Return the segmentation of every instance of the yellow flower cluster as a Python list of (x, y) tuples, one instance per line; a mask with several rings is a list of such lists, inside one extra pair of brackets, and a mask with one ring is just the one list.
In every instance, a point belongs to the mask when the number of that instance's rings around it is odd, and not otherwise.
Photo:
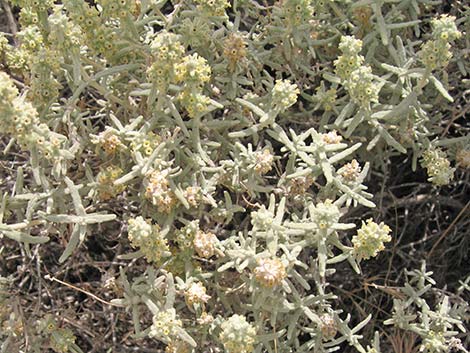
[(450, 162), (447, 158), (447, 154), (440, 149), (436, 148), (437, 149), (429, 149), (423, 153), (423, 158), (421, 162), (422, 166), (427, 169), (427, 173), (429, 177), (429, 181), (436, 185), (440, 186), (449, 184), (453, 178), (455, 169), (450, 167)]
[(296, 84), (292, 84), (289, 80), (276, 80), (275, 84), (272, 91), (272, 95), (273, 105), (282, 112), (286, 110), (290, 107), (296, 103), (298, 96), (300, 92)]
[(307, 22), (312, 19), (313, 14), (314, 10), (311, 0), (288, 0), (283, 2), (282, 7), (284, 13), (285, 21), (289, 24), (294, 25), (298, 25)]
[(145, 156), (150, 156), (155, 149), (163, 140), (161, 136), (152, 132), (150, 132), (144, 135), (140, 134), (134, 138), (130, 144), (130, 148), (134, 151), (139, 151)]
[(220, 341), (223, 343), (226, 353), (250, 353), (254, 351), (254, 346), (256, 335), (256, 329), (251, 324), (247, 322), (245, 317), (240, 315), (235, 314), (221, 324), (222, 331), (219, 336)]
[(24, 100), (24, 97), (19, 96), (19, 92), (8, 75), (0, 71), (0, 132), (15, 137), (22, 149), (29, 149), (34, 146), (47, 158), (59, 157), (60, 153), (60, 149), (66, 140), (65, 136), (50, 131), (46, 124), (41, 124), (36, 109), (28, 102)]
[(161, 233), (158, 225), (152, 225), (140, 216), (133, 219), (129, 219), (128, 224), (128, 237), (131, 243), (132, 247), (141, 249), (140, 250), (149, 262), (153, 262), (159, 265), (163, 258), (170, 255), (167, 240)]
[(153, 323), (150, 329), (149, 336), (165, 340), (166, 341), (174, 341), (178, 336), (178, 329), (182, 327), (182, 321), (176, 317), (176, 310), (173, 308), (161, 311), (153, 316)]
[(457, 28), (455, 22), (455, 17), (446, 15), (443, 15), (439, 18), (433, 19), (432, 21), (433, 33), (432, 31), (433, 40), (428, 41), (422, 45), (419, 57), (427, 69), (434, 70), (446, 67), (448, 64), (452, 56), (450, 42), (461, 37), (461, 33)]
[(148, 68), (147, 75), (150, 81), (156, 84), (159, 89), (165, 89), (168, 84), (173, 81), (175, 73), (175, 66), (181, 59), (184, 54), (185, 50), (179, 40), (179, 36), (173, 33), (165, 31), (162, 31), (154, 38), (150, 44), (151, 52), (154, 58), (154, 63)]
[(206, 60), (202, 57), (196, 53), (184, 57), (181, 62), (177, 64), (175, 68), (176, 74), (176, 78), (177, 82), (182, 82), (190, 85), (194, 85), (198, 86), (202, 85), (210, 80), (211, 69)]
[(116, 42), (116, 35), (112, 30), (103, 23), (103, 20), (100, 16), (99, 11), (94, 7), (85, 2), (80, 2), (72, 0), (64, 0), (63, 2), (71, 18), (81, 29), (85, 35), (86, 42), (94, 52), (101, 54), (108, 58), (112, 57), (117, 49), (115, 44)]
[(184, 107), (188, 113), (190, 117), (194, 117), (202, 113), (207, 110), (207, 108), (210, 103), (210, 98), (199, 92), (199, 89), (184, 89), (178, 97), (180, 102)]
[(368, 259), (371, 257), (375, 257), (381, 251), (385, 249), (384, 243), (391, 241), (391, 237), (389, 234), (391, 230), (390, 228), (382, 222), (379, 224), (375, 223), (372, 219), (368, 219), (366, 223), (362, 222), (361, 228), (357, 231), (357, 235), (352, 238), (352, 242), (354, 246), (353, 253), (359, 261), (363, 259)]
[(125, 18), (130, 15), (134, 13), (136, 9), (136, 0), (100, 0), (99, 2), (103, 9), (103, 15), (107, 18)]
[(96, 138), (91, 141), (101, 147), (105, 152), (105, 153), (110, 155), (115, 153), (118, 150), (125, 147), (115, 130), (107, 127), (104, 131), (100, 132)]
[(358, 54), (362, 48), (362, 41), (352, 36), (343, 36), (340, 41), (339, 48), (342, 53), (334, 63), (336, 70), (336, 74), (343, 80), (347, 80), (353, 71), (357, 69), (362, 65), (364, 61), (364, 57)]
[(97, 188), (98, 194), (99, 199), (105, 201), (111, 199), (125, 190), (126, 186), (122, 184), (120, 185), (114, 185), (114, 181), (119, 178), (123, 174), (123, 170), (118, 166), (110, 165), (100, 172), (97, 176), (97, 180), (98, 184)]
[(345, 85), (351, 97), (356, 103), (362, 107), (367, 108), (371, 102), (378, 102), (378, 94), (379, 90), (378, 86), (374, 82), (374, 76), (371, 67), (367, 66), (361, 66), (353, 71), (349, 77)]
[(320, 202), (313, 208), (312, 217), (315, 221), (319, 229), (327, 229), (336, 223), (337, 223), (340, 217), (340, 213), (338, 207), (329, 199), (324, 202)]
[(231, 6), (228, 0), (195, 0), (198, 6), (198, 9), (205, 13), (209, 16), (226, 16), (225, 9)]

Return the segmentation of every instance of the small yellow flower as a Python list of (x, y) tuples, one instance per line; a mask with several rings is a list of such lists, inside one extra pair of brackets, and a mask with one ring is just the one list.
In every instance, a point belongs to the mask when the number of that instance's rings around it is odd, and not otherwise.
[(388, 242), (392, 240), (389, 234), (392, 229), (382, 222), (379, 224), (375, 223), (372, 219), (368, 219), (366, 223), (362, 222), (362, 227), (358, 230), (357, 234), (351, 239), (354, 246), (354, 253), (359, 260), (366, 259), (377, 256), (377, 253), (385, 249), (384, 242)]

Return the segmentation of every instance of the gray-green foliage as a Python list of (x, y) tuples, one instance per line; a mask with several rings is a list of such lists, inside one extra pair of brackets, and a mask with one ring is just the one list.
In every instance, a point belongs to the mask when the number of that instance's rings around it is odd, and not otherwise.
[[(27, 166), (17, 169), (14, 189), (3, 192), (0, 207), (0, 236), (15, 240), (30, 254), (31, 246), (49, 241), (60, 233), (68, 232), (68, 242), (58, 262), (69, 261), (97, 223), (118, 222), (128, 225), (129, 234), (122, 232), (122, 241), (130, 252), (119, 255), (124, 261), (144, 257), (148, 264), (146, 272), (129, 279), (123, 268), (118, 279), (123, 291), (111, 303), (131, 310), (136, 337), (150, 337), (166, 344), (166, 352), (200, 352), (224, 349), (229, 352), (332, 352), (348, 344), (360, 352), (379, 352), (379, 333), (369, 342), (360, 333), (372, 317), (367, 313), (354, 322), (334, 304), (341, 293), (327, 284), (339, 263), (346, 261), (359, 274), (361, 263), (383, 251), (397, 231), (369, 219), (361, 226), (341, 220), (355, 207), (375, 208), (374, 195), (367, 191), (369, 172), (394, 155), (410, 154), (413, 169), (426, 168), (432, 184), (449, 185), (454, 175), (454, 159), (462, 169), (468, 166), (468, 136), (440, 140), (441, 127), (432, 105), (437, 100), (453, 101), (445, 69), (451, 62), (465, 76), (470, 66), (455, 46), (468, 29), (468, 8), (458, 20), (447, 15), (428, 19), (438, 1), (408, 0), (315, 1), (287, 0), (268, 5), (264, 2), (212, 0), (178, 1), (154, 0), (97, 1), (95, 7), (82, 0), (46, 1), (10, 1), (19, 7), (21, 29), (13, 43), (11, 35), (0, 36), (0, 60), (5, 72), (0, 72), (0, 132), (10, 139), (5, 154), (17, 144), (31, 155)], [(466, 351), (457, 337), (468, 320), (468, 307), (458, 295), (441, 297), (433, 310), (423, 297), (435, 284), (423, 269), (406, 282), (388, 323), (421, 336), (423, 351), (446, 352), (451, 347)], [(35, 333), (58, 352), (79, 351), (70, 332), (46, 323), (47, 328)], [(1, 333), (6, 340), (1, 349), (4, 353), (19, 335), (11, 328)], [(431, 22), (432, 34), (422, 33), (422, 25)], [(25, 81), (20, 93), (12, 76)], [(143, 310), (153, 315), (152, 322), (143, 321)], [(24, 168), (32, 171), (32, 178), (25, 178)], [(451, 151), (448, 157), (441, 147)]]

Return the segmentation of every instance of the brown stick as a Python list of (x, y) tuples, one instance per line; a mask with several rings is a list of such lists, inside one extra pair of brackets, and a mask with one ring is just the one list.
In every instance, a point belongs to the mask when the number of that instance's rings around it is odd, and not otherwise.
[(445, 237), (455, 225), (459, 219), (465, 212), (468, 207), (469, 207), (470, 203), (470, 200), (462, 209), (453, 221), (449, 226), (442, 234), (438, 240), (437, 240), (428, 254), (428, 257), (431, 257), (432, 254), (438, 245)]
[(115, 304), (107, 301), (95, 295), (80, 288), (60, 280), (48, 274), (44, 278), (53, 281), (55, 281), (61, 284), (83, 293), (95, 299), (104, 304), (119, 307), (123, 307), (123, 305)]
[(18, 31), (18, 29), (15, 18), (14, 17), (10, 7), (7, 1), (6, 0), (2, 0), (1, 2), (6, 13), (7, 21), (9, 25), (10, 29), (12, 35), (15, 36)]

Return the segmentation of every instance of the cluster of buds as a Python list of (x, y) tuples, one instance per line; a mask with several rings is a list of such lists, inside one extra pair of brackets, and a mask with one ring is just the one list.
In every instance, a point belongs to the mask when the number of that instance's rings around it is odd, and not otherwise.
[(456, 154), (456, 159), (457, 165), (461, 167), (462, 168), (469, 169), (470, 167), (470, 150), (468, 149), (462, 148), (458, 150)]
[(65, 353), (73, 351), (72, 348), (75, 344), (76, 337), (70, 329), (63, 328), (59, 328), (52, 332), (50, 338), (50, 343), (51, 347), (55, 352), (60, 353)]
[(192, 86), (201, 86), (206, 83), (210, 80), (211, 73), (211, 69), (206, 60), (202, 57), (196, 53), (191, 55), (186, 56), (175, 66), (176, 78), (176, 82), (183, 82)]
[(257, 266), (253, 272), (255, 276), (256, 281), (263, 286), (268, 288), (272, 288), (279, 285), (287, 276), (286, 267), (282, 261), (277, 258), (271, 259), (262, 259), (258, 260)]
[(348, 91), (353, 101), (360, 106), (367, 109), (370, 107), (370, 103), (378, 102), (378, 96), (379, 88), (375, 82), (375, 77), (372, 73), (372, 69), (368, 65), (363, 65), (364, 61), (364, 57), (358, 53), (362, 50), (362, 41), (351, 36), (343, 36), (340, 41), (339, 48), (342, 53), (334, 63), (336, 68), (336, 73), (342, 80), (345, 87)]
[(211, 324), (214, 320), (214, 317), (210, 314), (204, 311), (197, 320), (197, 323), (200, 325), (207, 325)]
[(422, 45), (421, 50), (418, 54), (425, 67), (430, 70), (434, 70), (439, 68), (443, 68), (447, 66), (452, 56), (450, 49), (451, 47), (449, 43), (441, 41), (435, 41), (431, 40), (426, 42)]
[(85, 35), (87, 44), (93, 51), (106, 57), (110, 57), (113, 56), (116, 50), (116, 36), (112, 29), (106, 26), (100, 16), (98, 9), (84, 1), (64, 0), (63, 2), (73, 22), (79, 26)]
[(33, 146), (37, 147), (40, 153), (48, 159), (60, 157), (60, 150), (67, 139), (65, 136), (52, 132), (46, 124), (41, 124), (36, 109), (28, 102), (23, 99), (7, 74), (0, 72), (0, 132), (15, 137), (22, 149), (28, 149)]
[(341, 177), (342, 181), (343, 181), (348, 184), (351, 184), (356, 182), (361, 172), (361, 168), (359, 164), (355, 158), (351, 162), (346, 164), (338, 170), (338, 173)]
[(378, 95), (379, 89), (378, 85), (374, 81), (375, 77), (372, 73), (371, 67), (367, 66), (361, 66), (353, 71), (344, 85), (348, 91), (353, 101), (360, 106), (364, 108), (369, 108), (370, 103), (374, 103), (378, 102)]
[(48, 40), (56, 51), (65, 53), (68, 52), (75, 52), (80, 49), (83, 34), (79, 26), (73, 23), (63, 12), (61, 6), (54, 7), (54, 11), (48, 18), (48, 22), (50, 29), (48, 36)]
[(199, 115), (206, 111), (210, 103), (210, 98), (201, 93), (197, 90), (188, 90), (184, 89), (178, 97), (180, 102), (184, 107), (188, 113), (189, 117), (194, 117)]
[(57, 72), (59, 68), (57, 59), (58, 53), (57, 53), (45, 48), (42, 48), (36, 52), (30, 61), (30, 66), (32, 74), (31, 83), (31, 88), (29, 95), (37, 108), (42, 108), (58, 98), (59, 94), (59, 90), (62, 86), (54, 76), (54, 72)]
[(44, 40), (39, 28), (40, 27), (33, 25), (35, 26), (29, 26), (24, 28), (16, 34), (17, 38), (21, 41), (21, 48), (26, 51), (32, 53), (40, 49), (43, 45)]
[(274, 221), (274, 214), (263, 205), (262, 205), (260, 209), (256, 211), (251, 212), (251, 222), (253, 226), (260, 230), (266, 230), (270, 228), (271, 228), (272, 224)]
[(120, 138), (115, 130), (111, 128), (107, 127), (104, 131), (100, 132), (97, 136), (92, 136), (92, 143), (96, 144), (102, 148), (105, 152), (105, 153), (109, 155), (114, 154), (118, 150), (124, 148), (124, 144), (122, 143)]
[(320, 319), (321, 323), (320, 328), (322, 335), (323, 341), (327, 341), (331, 340), (336, 336), (338, 329), (337, 325), (332, 315), (326, 313), (322, 315), (321, 314)]
[(196, 233), (200, 231), (199, 226), (199, 222), (200, 221), (196, 220), (189, 223), (179, 230), (176, 234), (176, 241), (178, 244), (179, 248), (183, 251), (188, 250), (192, 250), (193, 248), (193, 243)]
[(302, 176), (290, 179), (289, 181), (288, 188), (288, 193), (293, 196), (302, 195), (304, 195), (307, 191), (313, 184), (314, 182), (314, 178), (310, 175), (306, 175), (308, 176)]
[(161, 311), (153, 316), (153, 323), (150, 329), (149, 337), (154, 337), (166, 341), (170, 342), (175, 341), (178, 336), (179, 329), (183, 328), (181, 319), (177, 319), (176, 312), (175, 308), (169, 308), (171, 309)]
[(178, 35), (166, 31), (162, 31), (154, 38), (150, 44), (151, 52), (154, 58), (154, 63), (148, 68), (147, 73), (149, 80), (155, 84), (160, 89), (165, 89), (168, 84), (174, 80), (175, 70), (175, 66), (181, 59), (184, 54), (185, 50), (182, 44), (180, 43)]
[(123, 174), (123, 170), (118, 166), (110, 165), (100, 172), (97, 176), (97, 180), (98, 184), (97, 187), (98, 195), (99, 199), (105, 201), (111, 199), (125, 190), (126, 186), (122, 184), (118, 185), (114, 185), (114, 181), (119, 178)]
[(175, 207), (176, 203), (176, 199), (172, 191), (170, 190), (168, 178), (169, 173), (169, 169), (165, 169), (163, 170), (156, 170), (149, 174), (149, 176), (144, 180), (145, 192), (145, 196), (151, 201), (153, 205), (157, 206), (158, 211), (164, 213), (169, 213)]
[(325, 90), (325, 88), (323, 84), (317, 88), (316, 91), (317, 92), (314, 97), (315, 99), (322, 108), (326, 111), (331, 111), (333, 108), (337, 98), (337, 91), (335, 88), (331, 88), (327, 90)]
[(208, 259), (213, 256), (216, 252), (216, 245), (218, 242), (216, 235), (210, 232), (205, 232), (201, 230), (198, 230), (195, 235), (193, 241), (193, 245), (196, 252), (200, 257)]
[(190, 347), (186, 342), (178, 340), (173, 341), (169, 342), (165, 349), (165, 353), (188, 353), (192, 352)]
[(449, 352), (449, 345), (446, 338), (442, 332), (436, 332), (432, 330), (429, 330), (423, 339), (422, 343), (420, 347), (420, 351), (433, 352)]
[(12, 135), (19, 139), (21, 139), (32, 130), (39, 122), (36, 110), (32, 107), (30, 103), (24, 101), (18, 97), (19, 93), (17, 89), (8, 75), (0, 71), (0, 132)]
[(199, 10), (200, 10), (204, 13), (209, 16), (215, 16), (222, 17), (226, 16), (226, 14), (225, 9), (229, 7), (230, 7), (230, 2), (226, 0), (195, 0), (196, 3)]
[(186, 17), (182, 22), (178, 32), (181, 35), (183, 43), (187, 44), (193, 48), (201, 47), (208, 43), (210, 39), (209, 34), (210, 36), (211, 30), (209, 24), (207, 21), (200, 17), (196, 17), (191, 19)]
[(259, 175), (263, 175), (269, 172), (272, 168), (273, 163), (274, 161), (274, 157), (272, 153), (269, 149), (265, 149), (262, 151), (255, 152), (255, 163), (254, 168), (255, 172)]
[(19, 16), (19, 21), (20, 25), (24, 28), (33, 25), (37, 25), (39, 22), (38, 13), (28, 6), (21, 8)]
[(128, 237), (131, 243), (132, 247), (139, 249), (149, 262), (153, 262), (158, 264), (161, 263), (161, 259), (170, 255), (167, 240), (161, 233), (158, 225), (152, 225), (140, 216), (134, 219), (129, 219), (128, 224)]
[(324, 133), (321, 135), (324, 143), (327, 144), (339, 144), (342, 140), (343, 139), (342, 136), (338, 135), (336, 130), (332, 130), (327, 133)]
[(13, 46), (9, 45), (7, 50), (4, 51), (5, 59), (6, 63), (9, 68), (15, 71), (24, 72), (28, 70), (28, 63), (30, 59), (30, 54), (24, 50), (20, 48), (13, 50)]
[(196, 304), (205, 304), (211, 298), (210, 296), (206, 294), (206, 288), (199, 282), (192, 282), (185, 291), (184, 293), (186, 304), (190, 307)]
[(440, 186), (449, 184), (453, 177), (455, 169), (450, 167), (450, 162), (447, 157), (446, 153), (440, 149), (436, 148), (437, 149), (430, 149), (424, 152), (421, 163), (423, 167), (427, 169), (427, 173), (429, 177), (429, 181), (436, 185)]
[(186, 200), (190, 206), (196, 208), (200, 203), (202, 199), (202, 192), (200, 187), (196, 186), (189, 186), (183, 191), (183, 195)]
[(256, 329), (251, 324), (247, 322), (245, 317), (240, 315), (235, 314), (221, 324), (222, 331), (219, 336), (219, 338), (223, 345), (227, 353), (250, 353), (254, 351), (254, 345), (256, 337)]
[(450, 42), (451, 42), (461, 37), (461, 33), (457, 28), (455, 22), (455, 17), (451, 16), (443, 15), (439, 18), (433, 19), (431, 24), (433, 29), (432, 35), (433, 39), (424, 43), (419, 54), (421, 60), (427, 69), (432, 70), (446, 67), (452, 55), (450, 51), (451, 47)]
[(359, 261), (363, 259), (368, 259), (371, 257), (375, 257), (381, 251), (385, 249), (384, 242), (388, 242), (392, 240), (389, 234), (392, 229), (382, 222), (379, 224), (375, 223), (372, 219), (368, 219), (366, 223), (362, 222), (361, 228), (357, 231), (357, 235), (352, 238), (352, 242), (354, 246), (353, 253)]
[(216, 245), (218, 241), (217, 237), (211, 232), (206, 232), (202, 231), (199, 227), (199, 223), (197, 220), (191, 222), (179, 230), (176, 235), (176, 240), (180, 249), (180, 255), (189, 254), (191, 257), (194, 251), (201, 257), (207, 259), (215, 255), (216, 251)]
[(14, 5), (15, 5), (19, 6), (23, 8), (26, 8), (33, 12), (38, 13), (46, 11), (51, 7), (53, 6), (54, 2), (54, 0), (44, 0), (40, 1), (36, 0), (14, 0), (10, 2)]
[(336, 70), (336, 74), (343, 80), (347, 80), (352, 73), (362, 65), (364, 61), (364, 57), (359, 54), (362, 49), (362, 41), (352, 36), (343, 36), (340, 41), (339, 48), (342, 53), (334, 63)]
[(246, 57), (246, 45), (245, 41), (241, 35), (235, 33), (231, 33), (224, 41), (224, 49), (223, 53), (225, 58), (229, 61), (229, 67), (232, 71), (235, 67), (235, 65)]
[(299, 25), (308, 22), (312, 18), (314, 11), (311, 0), (288, 0), (283, 2), (282, 7), (284, 17), (286, 22), (291, 25)]
[(206, 83), (210, 81), (211, 69), (206, 60), (197, 54), (185, 56), (175, 67), (175, 74), (176, 82), (183, 83), (183, 89), (178, 97), (181, 103), (188, 113), (190, 117), (195, 117), (203, 113), (207, 108), (210, 103), (210, 98), (202, 94), (203, 86)]
[(105, 18), (125, 18), (136, 11), (136, 0), (118, 0), (120, 1), (112, 0), (100, 0), (99, 2), (103, 9), (103, 14)]
[(35, 144), (36, 144), (40, 154), (48, 160), (61, 159), (61, 153), (67, 140), (66, 136), (51, 131), (47, 125), (43, 123), (38, 125), (25, 141), (19, 141), (23, 149), (26, 149)]
[(139, 151), (145, 156), (150, 156), (155, 149), (162, 141), (162, 137), (152, 132), (145, 134), (139, 134), (134, 138), (130, 144), (130, 148), (134, 151)]
[(320, 202), (312, 208), (311, 216), (317, 225), (318, 229), (328, 229), (339, 221), (340, 215), (341, 217), (338, 207), (329, 199), (324, 202)]
[(281, 112), (283, 112), (296, 103), (298, 96), (300, 92), (296, 84), (292, 84), (289, 80), (276, 80), (275, 84), (272, 91), (272, 103), (273, 107), (277, 109)]

